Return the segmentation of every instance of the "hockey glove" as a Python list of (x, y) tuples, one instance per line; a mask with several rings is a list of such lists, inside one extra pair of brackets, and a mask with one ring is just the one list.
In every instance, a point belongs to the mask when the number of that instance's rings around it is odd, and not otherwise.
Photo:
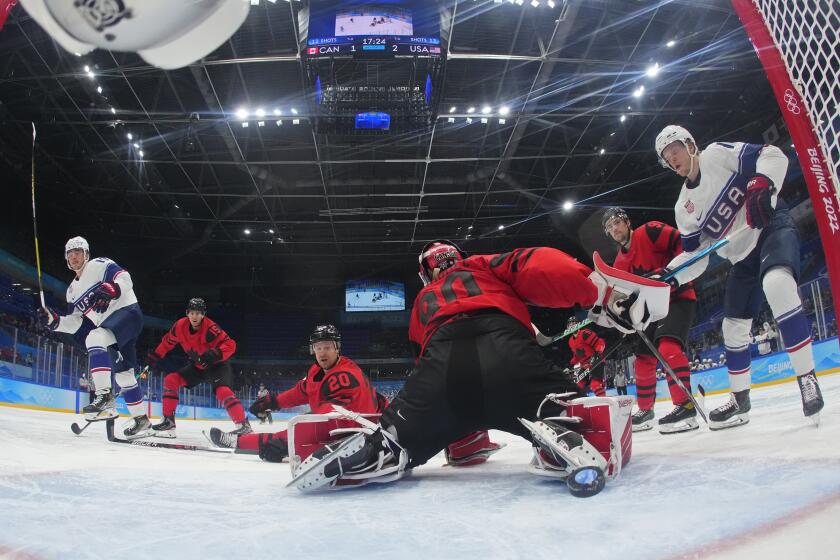
[(59, 324), (60, 318), (59, 314), (53, 308), (38, 308), (37, 313), (38, 319), (40, 323), (52, 330), (56, 330)]
[(672, 287), (672, 291), (679, 287), (679, 283), (677, 279), (673, 276), (667, 279), (664, 277), (671, 275), (672, 271), (666, 267), (656, 269), (649, 273), (645, 275), (645, 277), (667, 283)]
[(221, 359), (222, 355), (221, 351), (217, 348), (211, 348), (206, 351), (198, 357), (197, 362), (200, 365), (206, 368), (211, 366), (218, 362)]
[(270, 410), (277, 408), (275, 398), (275, 394), (269, 390), (268, 394), (256, 400), (249, 408), (250, 413), (258, 417)]
[(90, 298), (90, 304), (94, 311), (101, 313), (106, 311), (111, 301), (120, 297), (121, 293), (120, 287), (116, 283), (104, 282), (95, 289)]
[(160, 362), (163, 358), (153, 351), (149, 351), (146, 356), (147, 367), (154, 373), (160, 372)]
[(761, 175), (757, 175), (750, 180), (747, 185), (747, 190), (745, 199), (746, 215), (747, 224), (752, 228), (759, 229), (766, 227), (770, 223), (773, 213), (771, 198), (773, 191), (773, 184), (769, 179)]

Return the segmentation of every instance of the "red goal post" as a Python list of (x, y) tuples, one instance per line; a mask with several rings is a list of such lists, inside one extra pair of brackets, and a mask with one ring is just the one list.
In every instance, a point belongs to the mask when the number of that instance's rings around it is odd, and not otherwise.
[(835, 316), (840, 320), (840, 113), (838, 109), (840, 96), (840, 13), (834, 0), (731, 0), (764, 68), (793, 141), (812, 202), (824, 250), (834, 304)]

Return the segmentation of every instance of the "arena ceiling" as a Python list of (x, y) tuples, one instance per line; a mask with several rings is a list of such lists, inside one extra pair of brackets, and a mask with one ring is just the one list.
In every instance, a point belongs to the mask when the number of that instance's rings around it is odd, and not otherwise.
[[(456, 239), (468, 252), (500, 252), (519, 246), (551, 245), (588, 260), (593, 249), (610, 250), (600, 232), (599, 209), (616, 204), (628, 208), (636, 221), (655, 218), (670, 221), (679, 181), (659, 165), (651, 147), (660, 128), (675, 122), (691, 129), (701, 144), (723, 138), (762, 142), (762, 133), (781, 119), (768, 83), (728, 0), (633, 1), (629, 0), (557, 0), (555, 7), (494, 1), (453, 0), (446, 3), (456, 14), (441, 89), (440, 116), (429, 132), (365, 137), (316, 134), (309, 121), (314, 101), (307, 95), (295, 37), (298, 2), (260, 2), (232, 38), (206, 59), (177, 71), (161, 71), (134, 55), (99, 50), (80, 58), (63, 50), (18, 6), (0, 34), (0, 163), (9, 219), (3, 219), (3, 243), (24, 258), (32, 254), (30, 196), (31, 121), (38, 130), (35, 158), (41, 248), (54, 274), (61, 274), (61, 244), (71, 235), (86, 235), (98, 254), (108, 255), (139, 271), (135, 275), (155, 282), (284, 285), (339, 283), (350, 277), (407, 278), (415, 274), (416, 254), (425, 242), (439, 238)], [(399, 81), (400, 68), (383, 65), (368, 71), (368, 80)], [(244, 107), (250, 111), (247, 129), (235, 112)], [(257, 126), (256, 108), (266, 110), (265, 126)]]

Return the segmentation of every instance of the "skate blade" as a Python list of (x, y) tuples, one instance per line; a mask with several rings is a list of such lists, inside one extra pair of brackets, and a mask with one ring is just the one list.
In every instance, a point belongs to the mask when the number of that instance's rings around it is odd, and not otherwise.
[(699, 425), (695, 418), (689, 421), (681, 422), (676, 425), (668, 426), (666, 427), (662, 425), (659, 426), (659, 433), (665, 435), (671, 434), (682, 433), (699, 429)]
[(103, 411), (99, 413), (93, 414), (84, 414), (85, 420), (91, 422), (105, 421), (113, 418), (117, 418), (118, 414), (115, 409), (108, 411)]
[(632, 432), (639, 432), (648, 431), (653, 429), (653, 422), (649, 421), (641, 424), (632, 425)]
[(150, 430), (142, 432), (132, 435), (123, 434), (124, 438), (129, 441), (150, 437), (152, 437), (152, 434)]
[(167, 439), (172, 439), (176, 438), (176, 433), (174, 430), (162, 431), (155, 431), (153, 430), (151, 434), (154, 437), (162, 438)]
[(360, 451), (365, 446), (365, 438), (363, 434), (357, 434), (344, 441), (334, 450), (319, 459), (312, 456), (308, 457), (298, 468), (292, 479), (285, 487), (293, 486), (302, 491), (312, 491), (331, 484), (341, 475), (331, 476), (326, 476), (325, 471), (333, 462), (350, 456)]
[(731, 420), (723, 422), (716, 422), (710, 420), (709, 425), (709, 429), (713, 431), (717, 431), (731, 428), (735, 427), (749, 423), (749, 418), (746, 413), (741, 415), (738, 415)]
[(807, 418), (811, 421), (815, 428), (818, 428), (820, 424), (820, 413), (818, 412), (810, 416), (806, 417)]

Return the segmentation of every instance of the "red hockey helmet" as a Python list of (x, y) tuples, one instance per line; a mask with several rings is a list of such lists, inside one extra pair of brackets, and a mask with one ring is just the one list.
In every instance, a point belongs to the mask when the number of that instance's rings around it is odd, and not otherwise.
[(429, 242), (423, 248), (419, 256), (419, 275), (424, 285), (428, 285), (432, 280), (432, 274), (434, 269), (438, 267), (442, 272), (468, 257), (460, 248), (451, 241), (442, 239)]

